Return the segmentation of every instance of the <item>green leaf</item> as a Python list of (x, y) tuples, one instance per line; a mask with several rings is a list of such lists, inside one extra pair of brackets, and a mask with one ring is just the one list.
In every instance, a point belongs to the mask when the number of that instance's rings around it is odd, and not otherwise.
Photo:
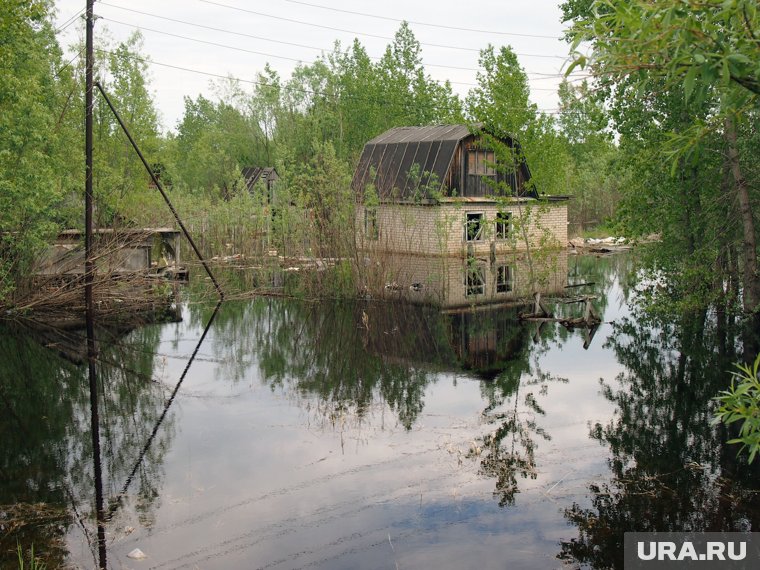
[(727, 59), (731, 62), (738, 64), (749, 64), (753, 62), (749, 57), (742, 53), (732, 53), (727, 56)]
[(565, 73), (565, 77), (569, 76), (576, 67), (580, 66), (582, 70), (585, 66), (587, 59), (585, 56), (581, 55), (581, 56), (574, 60), (568, 67)]
[(731, 76), (729, 66), (729, 62), (727, 58), (723, 58), (722, 63), (721, 78), (724, 85), (727, 86), (730, 84)]
[(684, 86), (685, 98), (687, 102), (691, 97), (692, 92), (693, 92), (696, 75), (698, 68), (695, 66), (691, 66), (686, 74), (684, 81)]
[(573, 33), (573, 41), (570, 47), (570, 52), (575, 52), (580, 44), (583, 40), (584, 38), (582, 33), (581, 35), (581, 33), (577, 31)]

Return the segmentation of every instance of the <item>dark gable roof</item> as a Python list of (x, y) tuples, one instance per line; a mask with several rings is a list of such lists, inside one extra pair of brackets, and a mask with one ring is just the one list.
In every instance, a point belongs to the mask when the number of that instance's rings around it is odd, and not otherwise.
[[(392, 197), (408, 199), (418, 194), (419, 186), (425, 186), (431, 181), (436, 181), (436, 191), (442, 191), (444, 183), (448, 180), (448, 174), (458, 146), (465, 138), (478, 136), (465, 125), (442, 125), (419, 127), (397, 127), (389, 130), (367, 142), (358, 163), (352, 182), (352, 190), (360, 196), (368, 184), (373, 182), (378, 196), (385, 198)], [(525, 163), (521, 167), (525, 181), (530, 178), (530, 173)], [(417, 177), (413, 176), (413, 164), (418, 166)], [(510, 140), (506, 140), (509, 145), (518, 144)], [(369, 179), (373, 170), (375, 174), (374, 179)]]
[(380, 135), (370, 140), (367, 144), (377, 144), (404, 143), (430, 141), (441, 141), (448, 140), (459, 141), (472, 134), (467, 126), (463, 125), (443, 125), (439, 126), (409, 127), (398, 127), (391, 129)]
[[(352, 181), (352, 187), (355, 192), (362, 192), (368, 183), (373, 182), (379, 196), (391, 196), (395, 187), (401, 197), (407, 197), (413, 194), (419, 185), (425, 183), (430, 179), (437, 180), (440, 189), (444, 182), (459, 141), (471, 135), (468, 127), (461, 125), (446, 125), (425, 127), (400, 127), (394, 128), (370, 140), (365, 146)], [(430, 178), (411, 180), (409, 174), (413, 164), (419, 165), (419, 175), (430, 173)], [(375, 179), (370, 181), (370, 175), (373, 168), (375, 173)]]
[(247, 189), (250, 191), (260, 179), (266, 183), (271, 179), (273, 181), (278, 179), (277, 173), (274, 167), (244, 167), (242, 170), (242, 175), (245, 181)]

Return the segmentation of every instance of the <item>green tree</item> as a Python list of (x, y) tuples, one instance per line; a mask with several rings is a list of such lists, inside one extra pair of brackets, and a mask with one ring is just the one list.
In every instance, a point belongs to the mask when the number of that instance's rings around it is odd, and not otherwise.
[(517, 56), (509, 46), (502, 46), (497, 53), (494, 46), (490, 45), (481, 52), (479, 62), (480, 70), (477, 75), (478, 86), (471, 90), (467, 98), (467, 107), (469, 115), (476, 121), (483, 123), (486, 130), (499, 137), (515, 136), (519, 139), (526, 138), (530, 127), (535, 123), (538, 111), (536, 105), (530, 102), (530, 93), (527, 75), (519, 63)]
[(234, 106), (225, 102), (216, 103), (200, 95), (195, 100), (185, 97), (185, 112), (178, 126), (172, 161), (172, 177), (187, 191), (205, 193), (212, 198), (230, 197), (240, 185), (241, 168), (245, 166), (254, 165), (254, 146), (249, 127), (249, 120)]
[(739, 247), (742, 262), (743, 308), (747, 313), (756, 313), (760, 304), (760, 276), (757, 265), (756, 232), (753, 212), (756, 199), (751, 192), (752, 185), (742, 164), (740, 137), (744, 122), (756, 117), (757, 98), (760, 91), (760, 20), (757, 3), (747, 0), (728, 0), (721, 2), (665, 1), (637, 1), (604, 0), (590, 4), (585, 0), (570, 0), (562, 6), (566, 17), (573, 20), (572, 36), (574, 48), (586, 40), (592, 44), (591, 58), (579, 55), (572, 66), (588, 64), (601, 83), (621, 94), (620, 87), (625, 85), (629, 103), (635, 96), (647, 105), (672, 94), (681, 99), (678, 114), (693, 115), (692, 108), (702, 109), (707, 104), (709, 109), (700, 113), (687, 125), (682, 124), (660, 148), (660, 152), (669, 156), (674, 174), (679, 177), (688, 162), (687, 171), (704, 156), (705, 139), (714, 134), (723, 140), (725, 157), (722, 180), (736, 206), (733, 213), (740, 221)]
[(67, 115), (76, 102), (70, 68), (63, 64), (60, 49), (56, 41), (51, 18), (52, 2), (45, 0), (24, 1), (7, 0), (0, 11), (0, 151), (0, 305), (12, 303), (12, 295), (24, 293), (19, 288), (23, 279), (28, 276), (32, 262), (50, 237), (55, 234), (60, 223), (69, 222), (62, 213), (66, 197), (75, 188), (77, 175), (83, 170), (72, 124)]
[(498, 51), (490, 44), (480, 55), (480, 70), (477, 75), (478, 85), (469, 92), (467, 99), (467, 114), (474, 123), (481, 125), (484, 132), (501, 139), (515, 138), (519, 144), (513, 148), (515, 165), (525, 160), (531, 171), (531, 184), (538, 192), (548, 194), (561, 194), (565, 191), (563, 178), (558, 174), (563, 172), (566, 161), (565, 146), (557, 132), (554, 119), (549, 115), (539, 112), (536, 105), (530, 101), (530, 92), (527, 75), (510, 46), (503, 46)]
[[(143, 40), (140, 32), (134, 32), (124, 41), (112, 46), (106, 32), (98, 36), (103, 38), (96, 49), (95, 78), (101, 85), (146, 157), (156, 156), (161, 143), (158, 116), (149, 88), (148, 63), (143, 51)], [(93, 182), (96, 199), (97, 225), (110, 226), (121, 221), (121, 204), (134, 193), (147, 190), (149, 176), (103, 97), (97, 91), (94, 95), (94, 155)], [(83, 93), (84, 83), (84, 66), (80, 61), (78, 81)], [(83, 104), (80, 110), (84, 112)]]
[(559, 88), (559, 108), (558, 125), (565, 140), (569, 159), (565, 173), (565, 193), (573, 195), (569, 207), (569, 221), (581, 230), (608, 221), (615, 216), (620, 196), (620, 187), (627, 171), (616, 161), (618, 154), (609, 129), (609, 118), (602, 99), (598, 97), (585, 80), (576, 87), (564, 80)]

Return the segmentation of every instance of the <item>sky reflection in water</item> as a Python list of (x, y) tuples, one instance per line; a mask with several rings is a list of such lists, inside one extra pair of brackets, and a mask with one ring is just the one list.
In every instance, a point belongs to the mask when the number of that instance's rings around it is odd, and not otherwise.
[[(605, 322), (585, 351), (583, 335), (552, 324), (541, 328), (516, 322), (516, 309), (444, 315), (431, 308), (393, 305), (309, 304), (276, 300), (224, 304), (121, 504), (114, 503), (203, 329), (211, 310), (195, 304), (186, 308), (183, 323), (144, 328), (119, 341), (120, 373), (104, 371), (104, 439), (105, 495), (115, 513), (107, 526), (109, 568), (475, 568), (552, 568), (564, 564), (622, 568), (622, 531), (635, 530), (758, 528), (754, 488), (733, 476), (736, 450), (721, 445), (725, 435), (709, 426), (708, 400), (721, 386), (721, 375), (734, 353), (716, 347), (713, 324), (694, 323), (660, 324), (631, 320), (626, 303), (629, 257), (570, 259), (571, 270), (579, 280), (595, 281)], [(48, 486), (67, 490), (45, 501), (77, 504), (84, 515), (92, 511), (86, 446), (66, 432), (56, 444), (67, 451), (48, 461)], [(64, 529), (70, 563), (92, 568), (92, 549), (76, 516)], [(31, 484), (5, 493), (16, 501), (40, 501)], [(68, 397), (72, 418), (86, 418), (86, 397)], [(66, 378), (60, 381), (76, 384), (77, 370), (64, 366)], [(126, 558), (137, 547), (148, 556), (142, 562)]]

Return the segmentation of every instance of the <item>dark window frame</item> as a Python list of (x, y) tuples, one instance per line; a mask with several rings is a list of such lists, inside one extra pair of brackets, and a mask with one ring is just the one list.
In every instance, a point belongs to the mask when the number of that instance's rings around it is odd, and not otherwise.
[(495, 230), (495, 238), (498, 240), (506, 240), (511, 237), (512, 229), (512, 212), (497, 212), (495, 222), (494, 220)]
[(465, 217), (463, 238), (465, 242), (477, 242), (485, 240), (484, 230), (485, 228), (485, 213), (481, 211), (473, 211), (471, 212), (465, 212)]
[(480, 264), (474, 264), (468, 263), (465, 267), (464, 284), (466, 297), (480, 296), (485, 295), (486, 289), (485, 267)]
[(512, 265), (503, 264), (496, 266), (495, 287), (496, 293), (508, 293), (514, 291), (514, 269)]

